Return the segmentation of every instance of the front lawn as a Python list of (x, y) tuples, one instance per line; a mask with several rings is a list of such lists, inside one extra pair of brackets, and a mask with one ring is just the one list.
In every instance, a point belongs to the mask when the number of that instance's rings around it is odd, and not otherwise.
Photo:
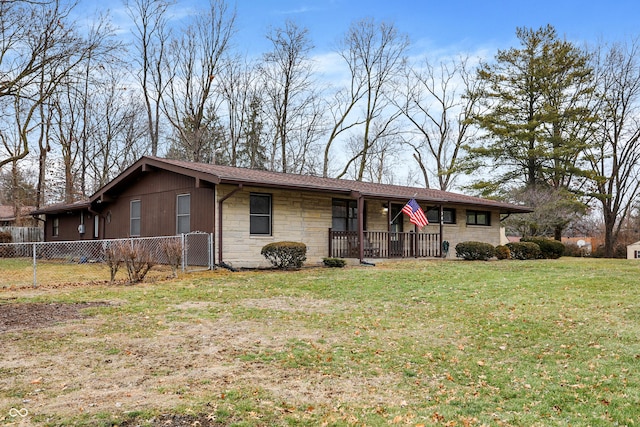
[[(563, 258), (559, 260), (482, 262), (428, 261), (386, 263), (373, 267), (303, 269), (297, 272), (208, 272), (183, 276), (178, 280), (127, 286), (100, 285), (0, 291), (0, 423), (28, 422), (46, 425), (169, 425), (177, 419), (191, 424), (223, 426), (317, 425), (580, 426), (637, 425), (640, 415), (640, 264), (631, 261)], [(28, 303), (29, 322), (3, 320)], [(38, 310), (59, 313), (59, 318), (47, 313), (39, 322)]]

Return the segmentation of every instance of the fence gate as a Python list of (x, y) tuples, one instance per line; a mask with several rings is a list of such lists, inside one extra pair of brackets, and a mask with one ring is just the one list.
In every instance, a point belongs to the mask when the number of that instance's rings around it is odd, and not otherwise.
[(194, 232), (183, 235), (183, 271), (195, 271), (211, 269), (213, 268), (213, 238), (212, 234)]

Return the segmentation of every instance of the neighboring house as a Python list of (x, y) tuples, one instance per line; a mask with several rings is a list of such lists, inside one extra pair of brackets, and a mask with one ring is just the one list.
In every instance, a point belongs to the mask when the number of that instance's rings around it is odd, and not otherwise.
[(20, 208), (20, 213), (18, 217), (16, 216), (15, 207), (11, 205), (0, 205), (0, 226), (3, 227), (26, 226), (32, 226), (36, 225), (34, 219), (29, 215), (36, 207), (30, 206), (24, 206)]
[(640, 241), (631, 244), (627, 246), (627, 259), (640, 259)]
[[(325, 257), (351, 258), (362, 261), (369, 259), (455, 256), (454, 248), (458, 242), (470, 240), (499, 244), (501, 215), (531, 212), (526, 207), (437, 190), (288, 174), (149, 157), (143, 157), (85, 201), (67, 205), (48, 206), (31, 213), (45, 219), (45, 237), (47, 241), (159, 236), (199, 231), (214, 234), (215, 264), (225, 263), (237, 267), (258, 267), (268, 265), (260, 251), (267, 243), (279, 241), (297, 241), (307, 245), (307, 263), (317, 264)], [(410, 198), (415, 198), (426, 213), (430, 224), (418, 231), (400, 210)], [(443, 254), (443, 246), (452, 248)]]

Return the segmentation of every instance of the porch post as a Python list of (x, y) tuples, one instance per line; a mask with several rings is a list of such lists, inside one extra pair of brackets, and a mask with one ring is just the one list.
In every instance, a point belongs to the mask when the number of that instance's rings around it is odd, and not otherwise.
[(363, 245), (364, 239), (364, 197), (360, 194), (358, 194), (357, 204), (358, 214), (358, 232), (359, 254), (360, 262), (363, 262), (364, 258), (364, 243)]
[(443, 245), (443, 241), (444, 219), (444, 213), (443, 206), (441, 203), (439, 206), (439, 215), (440, 219), (439, 232), (439, 246), (438, 250), (440, 254), (440, 258), (445, 256), (442, 245)]
[(387, 232), (386, 243), (387, 249), (386, 254), (387, 252), (387, 258), (391, 258), (391, 237), (392, 225), (391, 200), (387, 200)]

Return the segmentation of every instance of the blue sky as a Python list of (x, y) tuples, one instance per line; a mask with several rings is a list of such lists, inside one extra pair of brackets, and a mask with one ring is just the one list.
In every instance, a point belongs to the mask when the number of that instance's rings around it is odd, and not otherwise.
[[(269, 28), (282, 26), (287, 18), (307, 28), (316, 47), (315, 55), (330, 51), (339, 37), (345, 33), (351, 22), (367, 17), (394, 22), (399, 30), (410, 37), (414, 52), (437, 51), (452, 53), (472, 53), (483, 51), (493, 55), (496, 49), (516, 46), (515, 29), (520, 26), (535, 28), (548, 24), (554, 25), (559, 35), (575, 42), (617, 41), (631, 38), (640, 34), (640, 0), (612, 0), (606, 1), (584, 0), (455, 0), (258, 0), (226, 0), (237, 7), (237, 44), (241, 51), (251, 54), (262, 52), (269, 47), (264, 37)], [(80, 0), (79, 14), (109, 8), (116, 22), (120, 23), (122, 4), (121, 0)], [(180, 13), (188, 13), (191, 8), (207, 6), (209, 0), (176, 0)]]
[(311, 37), (320, 52), (330, 50), (333, 44), (347, 29), (352, 21), (367, 17), (394, 22), (399, 30), (409, 35), (415, 48), (468, 52), (487, 49), (506, 48), (516, 45), (515, 30), (520, 26), (536, 28), (548, 24), (554, 25), (560, 35), (577, 42), (594, 42), (600, 39), (608, 41), (627, 39), (639, 34), (640, 0), (615, 0), (605, 1), (583, 0), (484, 0), (437, 0), (322, 0), (238, 0), (237, 4), (240, 39), (247, 49), (261, 45), (264, 33), (270, 26), (280, 26), (288, 17), (309, 29)]

